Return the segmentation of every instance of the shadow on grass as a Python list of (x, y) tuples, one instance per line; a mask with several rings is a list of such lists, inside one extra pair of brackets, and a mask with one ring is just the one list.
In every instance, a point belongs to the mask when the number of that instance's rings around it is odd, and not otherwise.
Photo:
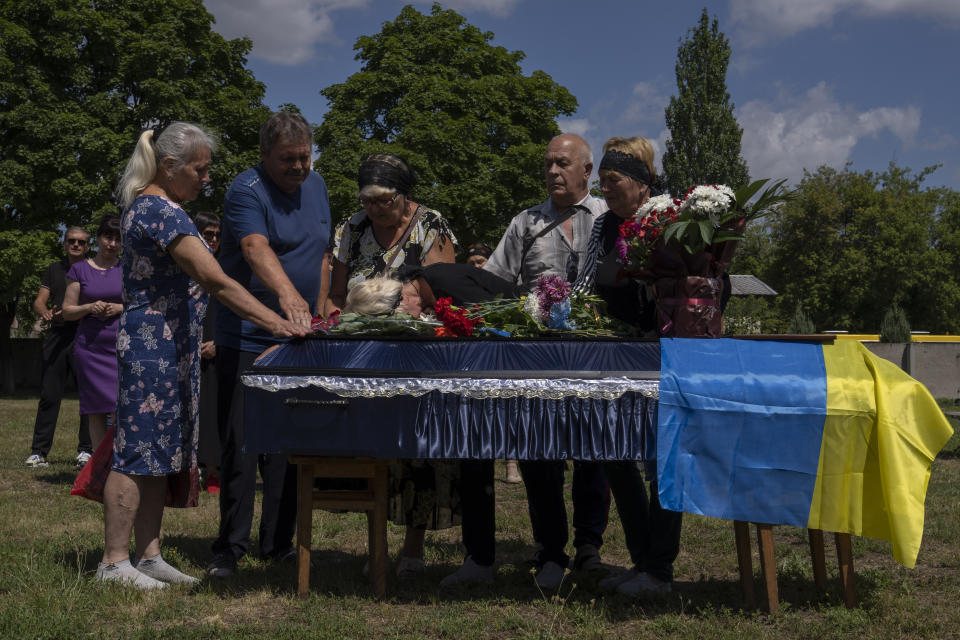
[(945, 448), (937, 455), (937, 459), (960, 459), (960, 448), (957, 448), (949, 450)]
[[(759, 573), (754, 576), (756, 606), (751, 609), (744, 603), (739, 580), (727, 578), (676, 579), (671, 593), (632, 597), (599, 589), (599, 581), (610, 574), (602, 572), (568, 574), (558, 592), (542, 591), (535, 585), (530, 565), (523, 561), (529, 546), (519, 538), (498, 540), (498, 556), (504, 559), (498, 563), (494, 585), (468, 585), (447, 589), (438, 586), (441, 579), (458, 568), (462, 547), (452, 543), (428, 541), (428, 557), (438, 556), (457, 560), (429, 562), (423, 575), (413, 581), (396, 578), (394, 558), (388, 564), (386, 601), (393, 605), (419, 605), (510, 600), (521, 604), (546, 603), (551, 606), (592, 608), (600, 603), (605, 619), (611, 623), (681, 614), (687, 617), (712, 618), (721, 610), (760, 615), (766, 614), (765, 588)], [(368, 556), (318, 546), (311, 553), (310, 597), (378, 600), (369, 579), (362, 572)], [(297, 593), (297, 568), (295, 563), (270, 562), (247, 556), (241, 562), (237, 573), (229, 578), (205, 578), (203, 588), (224, 599), (266, 591), (278, 596), (296, 597)], [(824, 593), (817, 590), (812, 578), (801, 571), (781, 568), (778, 578), (779, 603), (782, 609), (814, 611), (844, 606), (839, 578), (829, 579)], [(163, 543), (166, 558), (189, 574), (203, 578), (203, 569), (211, 559), (210, 538), (187, 536), (164, 536)], [(63, 566), (90, 575), (95, 572), (103, 551), (101, 546), (81, 552), (62, 549), (57, 560)], [(858, 606), (865, 610), (873, 608), (882, 587), (872, 573), (855, 576)], [(555, 593), (562, 601), (553, 600)]]
[(80, 470), (73, 470), (71, 471), (42, 472), (35, 474), (34, 478), (38, 481), (53, 485), (68, 485), (72, 487)]

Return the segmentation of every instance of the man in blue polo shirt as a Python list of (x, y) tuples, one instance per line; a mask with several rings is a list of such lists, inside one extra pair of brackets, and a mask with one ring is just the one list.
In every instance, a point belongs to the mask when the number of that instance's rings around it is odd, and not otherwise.
[[(282, 111), (272, 115), (260, 130), (261, 163), (237, 176), (226, 193), (219, 262), (226, 273), (248, 289), (262, 303), (296, 323), (308, 328), (316, 310), (331, 227), (327, 188), (321, 176), (311, 170), (312, 130), (302, 115)], [(211, 576), (224, 577), (236, 572), (237, 561), (247, 552), (253, 517), (257, 467), (263, 479), (263, 499), (259, 538), (259, 554), (262, 558), (283, 559), (292, 555), (296, 513), (296, 473), (284, 456), (247, 454), (243, 452), (243, 408), (240, 376), (263, 350), (281, 341), (220, 305), (216, 309), (215, 342), (217, 347), (218, 421), (221, 449), (220, 529), (213, 546), (214, 558), (207, 570)]]

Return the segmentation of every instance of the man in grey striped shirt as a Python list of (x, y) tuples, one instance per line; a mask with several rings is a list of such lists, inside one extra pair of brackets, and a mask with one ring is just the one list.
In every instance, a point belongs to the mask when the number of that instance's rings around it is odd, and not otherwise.
[[(541, 275), (559, 275), (574, 283), (581, 265), (586, 261), (589, 240), (594, 222), (607, 208), (605, 202), (589, 194), (589, 181), (593, 167), (592, 153), (586, 141), (578, 135), (564, 134), (551, 139), (544, 158), (544, 177), (549, 199), (523, 211), (513, 218), (497, 247), (483, 268), (509, 281), (530, 289)], [(559, 461), (520, 461), (519, 465), (526, 488), (534, 540), (539, 544), (537, 584), (542, 588), (554, 589), (559, 586), (569, 562), (565, 549), (568, 539), (566, 508), (563, 497), (563, 485), (566, 462)], [(461, 495), (463, 511), (463, 537), (468, 556), (462, 567), (441, 582), (442, 587), (474, 582), (489, 582), (493, 580), (494, 534), (493, 466), (491, 461), (463, 461)], [(592, 570), (601, 568), (599, 553), (609, 508), (609, 490), (600, 463), (575, 462), (573, 482), (575, 569)]]
[(578, 268), (586, 259), (589, 239), (593, 223), (607, 208), (604, 201), (589, 194), (589, 180), (593, 167), (592, 155), (588, 144), (578, 135), (564, 134), (554, 138), (548, 145), (544, 160), (544, 176), (549, 197), (545, 202), (526, 209), (513, 218), (500, 242), (484, 268), (507, 280), (531, 288), (540, 275), (561, 275), (572, 283), (576, 278)]

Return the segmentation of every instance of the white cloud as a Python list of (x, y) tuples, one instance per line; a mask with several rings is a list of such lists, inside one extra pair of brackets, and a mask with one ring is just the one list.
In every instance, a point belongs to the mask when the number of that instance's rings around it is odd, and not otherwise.
[(893, 15), (908, 15), (950, 22), (960, 25), (960, 3), (955, 0), (730, 0), (731, 23), (736, 26), (745, 43), (753, 45), (784, 36), (789, 36), (803, 30), (830, 24), (836, 14), (847, 12), (866, 17), (887, 17)]
[(670, 138), (670, 129), (664, 128), (655, 139), (651, 139), (655, 152), (655, 169), (658, 173), (662, 173), (662, 159), (666, 149), (666, 143)]
[(661, 90), (656, 83), (643, 81), (636, 84), (633, 89), (633, 99), (623, 111), (622, 121), (626, 123), (639, 122), (664, 122), (664, 110), (669, 102), (670, 96)]
[(367, 0), (206, 0), (205, 6), (216, 18), (215, 30), (226, 38), (246, 36), (253, 40), (253, 55), (277, 64), (292, 65), (303, 63), (313, 57), (315, 45), (323, 42), (338, 41), (330, 13), (337, 10), (361, 8), (367, 6)]
[(825, 83), (821, 83), (799, 96), (783, 93), (772, 103), (759, 100), (750, 101), (737, 110), (737, 119), (743, 128), (742, 153), (755, 177), (788, 178), (793, 182), (800, 181), (804, 168), (812, 171), (823, 164), (839, 168), (846, 163), (859, 140), (888, 131), (894, 135), (905, 145), (912, 145), (920, 126), (921, 112), (917, 106), (895, 107), (879, 107), (860, 112), (852, 106), (839, 104)]
[(594, 124), (587, 118), (564, 118), (557, 121), (561, 131), (566, 134), (575, 134), (585, 138), (588, 133), (595, 128)]
[[(444, 0), (441, 4), (446, 8), (452, 9), (460, 11), (467, 10), (478, 12), (486, 12), (494, 16), (503, 17), (510, 15), (515, 7), (522, 0)], [(414, 0), (413, 4), (432, 5), (435, 0)]]

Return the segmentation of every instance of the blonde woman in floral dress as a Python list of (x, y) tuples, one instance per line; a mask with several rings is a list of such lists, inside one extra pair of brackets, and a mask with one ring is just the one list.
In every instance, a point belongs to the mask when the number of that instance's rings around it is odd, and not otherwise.
[[(197, 455), (201, 331), (209, 292), (247, 319), (282, 337), (303, 336), (305, 331), (266, 308), (236, 282), (225, 275), (180, 204), (197, 197), (209, 180), (208, 173), (214, 142), (211, 136), (197, 125), (175, 121), (154, 141), (153, 130), (142, 133), (117, 191), (125, 213), (121, 218), (123, 287), (123, 307), (117, 337), (119, 393), (112, 468), (104, 488), (105, 541), (103, 558), (95, 576), (102, 581), (119, 581), (141, 589), (159, 589), (170, 583), (194, 583), (198, 581), (167, 564), (160, 555), (159, 534), (168, 488), (177, 476), (190, 475), (197, 469)], [(135, 562), (129, 562), (130, 532), (135, 534), (136, 549)], [(180, 496), (184, 507), (191, 501)]]

